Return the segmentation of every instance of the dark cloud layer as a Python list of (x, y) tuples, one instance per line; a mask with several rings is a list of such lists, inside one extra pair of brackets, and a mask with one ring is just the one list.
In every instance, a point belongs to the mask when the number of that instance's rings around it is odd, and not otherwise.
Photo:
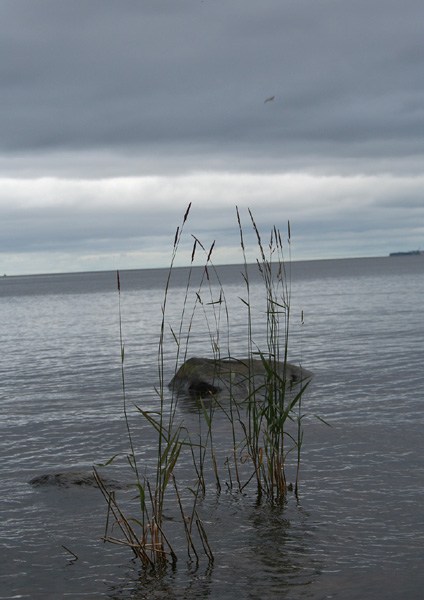
[[(144, 2), (11, 0), (0, 4), (0, 70), (3, 92), (0, 148), (5, 152), (48, 150), (135, 147), (143, 152), (181, 153), (186, 149), (189, 156), (200, 147), (203, 160), (221, 152), (239, 154), (297, 155), (320, 152), (332, 156), (392, 155), (397, 142), (409, 142), (413, 153), (422, 151), (424, 87), (422, 29), (424, 4), (416, 0), (401, 3), (391, 0), (345, 1), (220, 1)], [(275, 94), (275, 102), (264, 104), (264, 98)]]

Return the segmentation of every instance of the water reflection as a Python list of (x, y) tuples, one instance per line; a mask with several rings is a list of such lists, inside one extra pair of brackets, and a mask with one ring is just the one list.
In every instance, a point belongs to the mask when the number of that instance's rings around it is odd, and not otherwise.
[(250, 584), (253, 588), (258, 586), (258, 573), (262, 573), (260, 579), (266, 580), (267, 597), (273, 593), (277, 597), (283, 597), (290, 592), (292, 598), (293, 587), (304, 587), (312, 583), (320, 573), (320, 562), (312, 556), (310, 545), (312, 540), (308, 530), (308, 516), (299, 505), (294, 506), (294, 498), (291, 506), (257, 506), (250, 513), (248, 519), (252, 526), (252, 533), (250, 543), (251, 553), (257, 563), (257, 569), (249, 575)]
[(188, 600), (195, 599), (206, 598), (210, 596), (212, 583), (213, 565), (209, 564), (206, 568), (204, 567), (191, 568), (190, 565), (180, 571), (169, 567), (154, 572), (145, 570), (136, 572), (136, 567), (133, 572), (128, 573), (128, 582), (120, 587), (111, 587), (107, 597), (113, 600), (121, 600), (125, 599), (134, 600), (145, 600), (155, 598), (161, 598), (169, 600), (179, 599), (183, 598)]
[(169, 600), (180, 598), (197, 599), (211, 597), (223, 599), (232, 599), (237, 596), (244, 598), (302, 598), (310, 585), (316, 581), (323, 569), (322, 560), (316, 556), (313, 548), (314, 538), (310, 528), (309, 515), (291, 496), (283, 506), (272, 506), (256, 503), (254, 497), (238, 494), (223, 493), (217, 497), (215, 503), (203, 504), (202, 511), (215, 555), (214, 564), (207, 564), (206, 559), (201, 557), (198, 567), (180, 560), (174, 570), (170, 567), (153, 572), (140, 569), (136, 563), (128, 573), (126, 583), (119, 586), (110, 587), (108, 597), (118, 600), (129, 598), (136, 600), (151, 598), (163, 598)]

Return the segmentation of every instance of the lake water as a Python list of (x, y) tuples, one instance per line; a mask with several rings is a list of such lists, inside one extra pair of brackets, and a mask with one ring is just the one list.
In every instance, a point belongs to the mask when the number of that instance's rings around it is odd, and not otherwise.
[[(293, 263), (289, 358), (314, 372), (314, 379), (303, 400), (304, 436), (299, 500), (289, 493), (284, 507), (257, 503), (254, 485), (241, 493), (229, 488), (224, 461), (229, 446), (224, 417), (218, 415), (216, 438), (222, 489), (219, 495), (211, 484), (198, 507), (216, 560), (211, 564), (202, 557), (198, 565), (186, 561), (183, 543), (176, 537), (180, 558), (175, 569), (153, 574), (144, 572), (128, 549), (102, 542), (107, 508), (97, 488), (48, 486), (35, 488), (27, 483), (34, 476), (68, 470), (87, 470), (119, 453), (115, 462), (103, 472), (126, 481), (134, 480), (125, 457), (129, 450), (122, 400), (118, 298), (115, 272), (1, 278), (0, 435), (1, 523), (0, 599), (11, 598), (162, 598), (244, 598), (417, 600), (423, 597), (424, 503), (423, 413), (424, 385), (424, 258), (412, 256)], [(166, 270), (121, 272), (121, 307), (128, 411), (139, 463), (148, 470), (154, 457), (154, 435), (132, 405), (157, 408), (157, 355)], [(231, 354), (246, 355), (245, 289), (238, 265), (218, 269), (229, 309)], [(208, 300), (206, 288), (202, 309), (195, 314), (189, 341), (188, 355), (212, 356), (213, 310), (223, 306), (206, 304), (217, 299), (216, 289)], [(172, 278), (166, 311), (174, 330), (180, 321), (188, 269), (176, 269)], [(258, 307), (253, 324), (254, 339), (260, 346), (265, 342), (260, 283), (252, 281), (251, 295)], [(178, 405), (178, 417), (192, 431), (201, 426), (197, 404), (187, 398)], [(171, 378), (175, 364), (175, 342), (166, 328), (165, 379)], [(138, 517), (134, 491), (124, 489), (116, 496)], [(188, 458), (182, 457), (179, 481), (182, 488), (192, 484)], [(222, 310), (222, 347), (227, 345), (225, 314)], [(187, 313), (195, 300), (195, 286), (188, 293)]]

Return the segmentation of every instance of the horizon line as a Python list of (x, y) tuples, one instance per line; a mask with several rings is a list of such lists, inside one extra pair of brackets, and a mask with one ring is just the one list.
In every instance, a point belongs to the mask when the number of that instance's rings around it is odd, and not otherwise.
[[(7, 274), (0, 275), (0, 280), (15, 277), (38, 277), (47, 276), (70, 275), (75, 275), (101, 273), (108, 273), (130, 271), (145, 271), (177, 269), (189, 269), (187, 268), (202, 269), (207, 265), (188, 265), (167, 266), (119, 268), (103, 269), (92, 269), (73, 271), (48, 271), (36, 273), (29, 273)], [(320, 258), (292, 260), (283, 260), (283, 264), (330, 261), (357, 260), (367, 259), (390, 258), (390, 254), (386, 255), (355, 256), (345, 257)], [(211, 267), (215, 268), (243, 266), (244, 262), (236, 262), (234, 263), (228, 263), (210, 264)], [(247, 262), (247, 266), (253, 266), (257, 264), (256, 262)]]

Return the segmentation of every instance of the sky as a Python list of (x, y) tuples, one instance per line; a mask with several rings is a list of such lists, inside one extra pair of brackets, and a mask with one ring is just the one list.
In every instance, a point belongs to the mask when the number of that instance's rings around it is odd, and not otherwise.
[(284, 240), (290, 220), (292, 260), (386, 255), (390, 252), (424, 248), (424, 2), (418, 0), (140, 0), (0, 0), (0, 273), (23, 274), (168, 266), (175, 234), (190, 201), (191, 207), (176, 262), (185, 265), (190, 259), (194, 235), (208, 248), (215, 239), (213, 259), (216, 264), (242, 262), (235, 206), (240, 210), (249, 260), (257, 255), (247, 209), (251, 210), (265, 240), (274, 225), (281, 230)]

